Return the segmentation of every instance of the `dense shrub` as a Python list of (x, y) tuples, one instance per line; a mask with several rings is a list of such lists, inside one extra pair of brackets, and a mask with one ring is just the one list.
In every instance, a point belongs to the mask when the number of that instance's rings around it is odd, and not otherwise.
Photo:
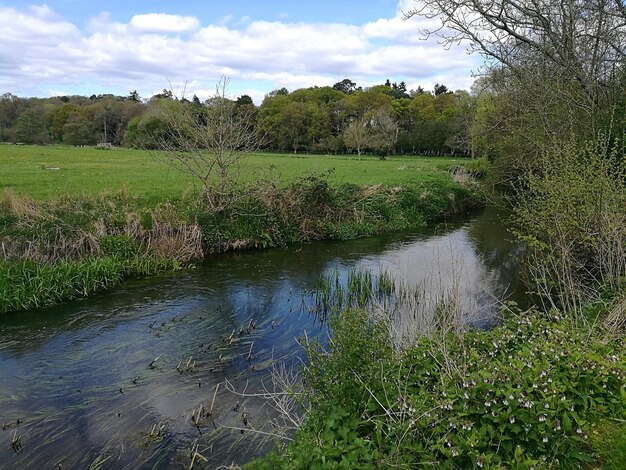
[(227, 209), (215, 212), (204, 210), (197, 215), (198, 223), (202, 230), (205, 243), (210, 250), (219, 251), (236, 248), (277, 246), (320, 239), (347, 239), (423, 226), (426, 222), (438, 220), (447, 215), (464, 212), (481, 204), (482, 200), (478, 191), (470, 190), (452, 182), (447, 176), (435, 175), (424, 183), (410, 184), (394, 187), (380, 185), (362, 188), (350, 184), (335, 186), (330, 185), (326, 175), (310, 175), (296, 180), (284, 189), (268, 183), (261, 188), (250, 188), (233, 198), (233, 205)]
[(106, 256), (116, 257), (122, 259), (128, 259), (136, 256), (139, 252), (140, 247), (136, 240), (127, 235), (111, 235), (100, 238), (99, 242), (101, 253)]
[(601, 137), (582, 146), (573, 141), (562, 144), (538, 159), (536, 171), (528, 173), (520, 182), (517, 204), (514, 213), (514, 221), (518, 228), (516, 236), (528, 246), (528, 266), (533, 287), (552, 300), (570, 310), (575, 310), (597, 295), (594, 286), (601, 284), (610, 284), (617, 288), (621, 276), (626, 275), (626, 161), (618, 146), (611, 146), (608, 140)]
[(386, 322), (374, 322), (363, 312), (347, 311), (332, 319), (333, 337), (329, 350), (310, 349), (306, 378), (309, 389), (305, 398), (313, 405), (307, 422), (289, 446), (260, 463), (254, 463), (253, 468), (379, 468), (435, 465), (439, 468), (535, 468), (543, 467), (576, 468), (593, 461), (593, 447), (589, 436), (604, 418), (626, 418), (626, 352), (624, 339), (608, 339), (554, 313), (551, 318), (533, 311), (524, 313), (512, 308), (503, 325), (490, 332), (472, 331), (462, 338), (447, 337), (444, 345), (432, 339), (422, 338), (411, 348), (400, 354), (390, 348)]

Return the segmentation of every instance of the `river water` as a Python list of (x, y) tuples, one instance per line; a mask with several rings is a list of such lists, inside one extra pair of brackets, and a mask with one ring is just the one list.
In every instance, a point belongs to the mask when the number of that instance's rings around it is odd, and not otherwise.
[[(322, 275), (335, 275), (344, 280), (349, 270), (385, 271), (399, 282), (428, 289), (433, 299), (453, 285), (471, 322), (481, 327), (494, 321), (498, 301), (504, 298), (525, 302), (515, 263), (515, 246), (507, 241), (508, 234), (497, 209), (487, 208), (483, 213), (433, 226), (424, 230), (342, 242), (321, 242), (278, 249), (231, 253), (214, 256), (194, 269), (129, 282), (111, 292), (59, 306), (0, 316), (0, 468), (188, 468), (193, 457), (197, 467), (212, 468), (233, 463), (241, 464), (268, 450), (274, 410), (259, 398), (241, 396), (229, 389), (249, 395), (271, 387), (270, 372), (278, 368), (297, 371), (305, 357), (298, 342), (305, 338), (328, 337), (327, 327), (311, 309), (312, 291)], [(251, 428), (264, 430), (267, 434), (252, 433)], [(195, 418), (202, 406), (202, 419)]]

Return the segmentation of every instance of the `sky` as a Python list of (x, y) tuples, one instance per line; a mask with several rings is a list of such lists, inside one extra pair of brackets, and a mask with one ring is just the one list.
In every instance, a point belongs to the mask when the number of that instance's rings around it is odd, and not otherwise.
[(0, 94), (8, 92), (21, 96), (85, 95), (111, 93), (125, 96), (135, 89), (144, 99), (167, 88), (179, 96), (209, 98), (221, 76), (229, 79), (228, 95), (234, 97), (248, 93), (258, 105), (269, 91), (285, 87), (290, 91), (309, 86), (330, 86), (346, 77), (364, 87), (383, 83), (387, 78), (394, 82), (406, 82), (408, 89), (432, 89), (435, 83), (443, 83), (450, 89), (469, 89), (481, 62), (479, 56), (466, 54), (466, 45), (461, 44), (446, 50), (434, 36), (424, 41), (422, 29), (437, 26), (437, 21), (421, 18), (403, 19), (403, 13), (419, 6), (416, 0), (324, 0), (306, 1), (270, 0), (193, 0), (177, 1), (155, 0), (51, 0), (44, 4), (0, 0)]

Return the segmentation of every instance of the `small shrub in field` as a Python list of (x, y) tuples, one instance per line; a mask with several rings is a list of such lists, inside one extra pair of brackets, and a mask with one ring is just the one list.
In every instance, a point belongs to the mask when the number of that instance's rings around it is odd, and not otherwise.
[(376, 468), (391, 466), (415, 468), (421, 465), (434, 465), (438, 468), (578, 468), (594, 461), (593, 444), (589, 437), (594, 425), (608, 418), (624, 419), (626, 415), (626, 350), (623, 338), (609, 339), (580, 327), (569, 319), (549, 319), (535, 312), (511, 312), (503, 325), (490, 332), (469, 332), (464, 338), (448, 337), (445, 341), (422, 338), (411, 348), (401, 353), (390, 349), (386, 322), (374, 322), (363, 312), (347, 311), (332, 319), (333, 339), (328, 350), (318, 348), (309, 350), (310, 365), (307, 372), (308, 395), (312, 408), (307, 423), (296, 435), (295, 440), (281, 452), (270, 457), (284, 468)]

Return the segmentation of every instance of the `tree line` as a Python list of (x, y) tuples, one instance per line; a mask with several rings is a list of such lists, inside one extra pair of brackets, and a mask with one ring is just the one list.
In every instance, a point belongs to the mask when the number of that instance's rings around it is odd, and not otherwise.
[[(452, 92), (445, 85), (437, 84), (431, 92), (420, 87), (416, 90), (407, 90), (405, 82), (395, 83), (388, 80), (383, 84), (366, 88), (360, 87), (350, 79), (344, 79), (333, 86), (304, 88), (292, 91), (282, 88), (267, 94), (260, 105), (256, 106), (247, 94), (232, 100), (236, 110), (252, 117), (249, 121), (255, 133), (263, 136), (263, 147), (269, 151), (324, 153), (372, 153), (383, 157), (388, 154), (470, 154), (473, 150), (469, 135), (478, 97), (463, 90)], [(43, 144), (94, 145), (98, 143), (110, 143), (117, 146), (159, 149), (165, 141), (171, 140), (163, 109), (176, 112), (177, 107), (196, 114), (200, 123), (215, 97), (202, 101), (194, 95), (191, 99), (176, 96), (168, 89), (143, 101), (135, 90), (127, 96), (103, 95), (38, 98), (22, 98), (9, 93), (0, 96), (0, 142)]]

